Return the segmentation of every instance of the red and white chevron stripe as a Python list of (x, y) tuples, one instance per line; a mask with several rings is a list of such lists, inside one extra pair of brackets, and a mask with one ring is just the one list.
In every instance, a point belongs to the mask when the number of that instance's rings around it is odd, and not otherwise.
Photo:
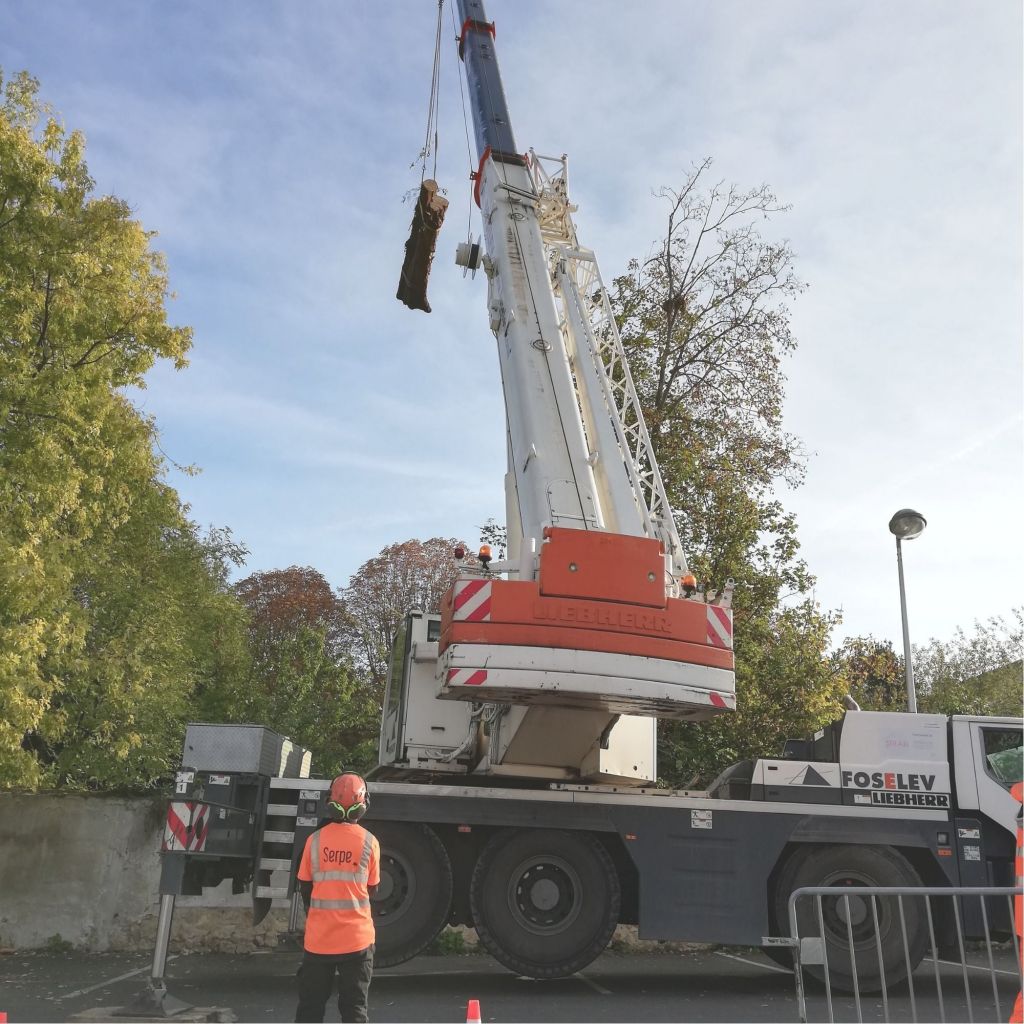
[(733, 645), (733, 635), (731, 610), (716, 605), (707, 605), (707, 620), (706, 643), (720, 648), (731, 649)]
[(183, 802), (172, 802), (168, 808), (162, 845), (164, 851), (202, 852), (205, 847), (209, 823), (209, 806), (203, 803)]
[(446, 680), (447, 685), (470, 685), (468, 686), (480, 685), (486, 681), (488, 674), (486, 670), (468, 668), (470, 669), (449, 669), (447, 673)]
[(453, 621), (484, 622), (491, 621), (492, 582), (480, 579), (456, 580), (453, 598)]
[(190, 818), (189, 805), (184, 803), (171, 803), (168, 808), (162, 845), (162, 850), (171, 852), (186, 849), (188, 840), (188, 822)]

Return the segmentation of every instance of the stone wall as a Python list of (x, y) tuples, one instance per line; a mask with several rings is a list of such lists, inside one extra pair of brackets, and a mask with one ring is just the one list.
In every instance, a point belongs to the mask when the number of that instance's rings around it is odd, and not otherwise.
[[(0, 948), (73, 947), (91, 951), (152, 949), (155, 934), (159, 876), (159, 850), (166, 804), (164, 799), (74, 795), (0, 793)], [(249, 896), (230, 896), (230, 881), (223, 892), (215, 890), (202, 897), (178, 897), (170, 946), (174, 950), (211, 950), (239, 952), (276, 945), (287, 929), (287, 911), (275, 909), (259, 927), (252, 928)]]

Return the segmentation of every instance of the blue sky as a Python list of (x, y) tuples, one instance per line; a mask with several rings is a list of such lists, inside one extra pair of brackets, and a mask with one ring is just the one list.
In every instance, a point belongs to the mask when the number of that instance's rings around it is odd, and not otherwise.
[[(793, 210), (768, 229), (791, 240), (810, 290), (792, 306), (799, 349), (788, 365), (787, 423), (810, 455), (806, 486), (781, 498), (799, 517), (803, 554), (818, 577), (817, 600), (846, 618), (837, 636), (871, 633), (900, 642), (898, 590), (888, 519), (897, 508), (915, 506), (929, 518), (928, 530), (905, 549), (912, 638), (920, 642), (1021, 604), (1022, 417), (1021, 7), (1017, 0), (831, 0), (652, 2), (489, 0), (518, 145), (569, 157), (580, 239), (597, 250), (606, 279), (647, 253), (661, 232), (665, 209), (653, 192), (680, 183), (690, 164), (712, 155), (716, 176), (750, 186), (767, 181)], [(166, 454), (203, 472), (173, 479), (199, 522), (230, 526), (251, 551), (247, 570), (311, 563), (339, 587), (361, 563), (391, 541), (439, 535), (477, 539), (476, 526), (503, 513), (503, 409), (482, 280), (470, 281), (452, 263), (454, 247), (468, 232), (468, 158), (452, 47), (443, 61), (438, 177), (452, 201), (431, 280), (432, 315), (410, 312), (393, 299), (411, 211), (403, 196), (418, 183), (432, 57), (435, 4), (428, 2), (82, 2), (9, 0), (0, 7), (0, 66), (31, 71), (68, 126), (84, 130), (97, 188), (128, 200), (168, 257), (173, 289), (172, 319), (196, 329), (190, 369), (157, 368), (139, 402), (158, 419)]]

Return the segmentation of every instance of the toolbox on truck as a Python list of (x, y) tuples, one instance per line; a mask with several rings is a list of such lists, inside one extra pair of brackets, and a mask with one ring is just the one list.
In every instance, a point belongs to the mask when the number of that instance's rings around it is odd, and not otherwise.
[(271, 729), (249, 724), (223, 724), (189, 723), (186, 728), (182, 762), (183, 767), (199, 771), (234, 772), (254, 773), (272, 777), (309, 778), (311, 763), (311, 752)]

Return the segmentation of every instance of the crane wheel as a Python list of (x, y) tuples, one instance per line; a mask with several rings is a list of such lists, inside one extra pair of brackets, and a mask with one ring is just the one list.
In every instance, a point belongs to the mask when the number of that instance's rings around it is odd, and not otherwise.
[(381, 881), (371, 903), (376, 933), (375, 965), (383, 968), (401, 963), (416, 956), (440, 933), (449, 920), (453, 887), (451, 866), (445, 848), (434, 832), (425, 825), (370, 821), (365, 825), (379, 840), (381, 851)]
[[(923, 897), (874, 897), (875, 913), (870, 896), (857, 896), (857, 888), (921, 886), (922, 880), (907, 859), (895, 849), (882, 846), (816, 845), (795, 853), (784, 866), (776, 884), (772, 911), (784, 934), (789, 932), (788, 900), (792, 892), (804, 886), (848, 886), (849, 896), (821, 896), (821, 906), (827, 966), (831, 987), (846, 992), (854, 992), (854, 970), (861, 994), (881, 991), (884, 977), (885, 986), (897, 984), (916, 968), (924, 956), (927, 939), (926, 911)], [(822, 935), (814, 897), (807, 896), (797, 902), (798, 935), (802, 938)], [(816, 981), (824, 981), (825, 966), (809, 964), (803, 970)], [(850, 949), (851, 932), (853, 949), (852, 964)], [(771, 950), (779, 955), (789, 950)], [(874, 919), (877, 914), (877, 935)]]
[(621, 894), (615, 866), (605, 848), (589, 834), (550, 830), (505, 830), (494, 835), (477, 861), (471, 881), (470, 902), (477, 933), (485, 948), (500, 962), (518, 974), (545, 979), (569, 976), (589, 964), (605, 949), (618, 922)]

